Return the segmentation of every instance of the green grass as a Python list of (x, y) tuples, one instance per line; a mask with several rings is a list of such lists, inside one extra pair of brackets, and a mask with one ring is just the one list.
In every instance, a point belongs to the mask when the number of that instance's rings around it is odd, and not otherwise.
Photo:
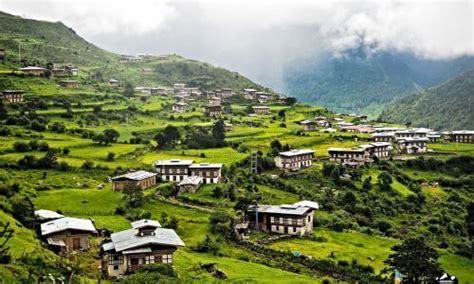
[(464, 143), (430, 143), (432, 144), (428, 144), (428, 148), (440, 153), (452, 153), (461, 155), (465, 155), (474, 156), (474, 144)]
[[(155, 152), (150, 152), (145, 154), (141, 159), (143, 163), (148, 164), (152, 164), (155, 160), (170, 159), (190, 159), (196, 162), (222, 163), (226, 165), (239, 161), (245, 158), (248, 154), (238, 152), (231, 148), (228, 147), (224, 148), (207, 149), (185, 150), (158, 150)], [(205, 155), (205, 157), (201, 157), (201, 153)]]
[[(406, 186), (402, 184), (393, 177), (392, 178), (393, 182), (391, 185), (392, 189), (398, 192), (401, 196), (405, 197), (414, 194), (411, 190), (409, 190)], [(367, 173), (362, 176), (362, 180), (366, 180), (365, 179), (370, 176), (372, 179), (372, 183), (375, 187), (376, 182), (377, 184), (377, 179), (381, 172), (378, 170), (374, 169), (370, 169)]]

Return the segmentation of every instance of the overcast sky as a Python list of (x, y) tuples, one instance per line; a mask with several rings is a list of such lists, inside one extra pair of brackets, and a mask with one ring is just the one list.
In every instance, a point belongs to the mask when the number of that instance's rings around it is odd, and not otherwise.
[(442, 59), (465, 55), (474, 55), (474, 7), (473, 0), (453, 1), (352, 1), (244, 0), (190, 0), (184, 1), (134, 0), (0, 0), (0, 10), (25, 17), (62, 22), (71, 27), (81, 36), (99, 46), (118, 53), (132, 54), (141, 53), (164, 54), (175, 53), (188, 57), (205, 61), (237, 71), (254, 79), (277, 87), (282, 70), (287, 63), (296, 60), (316, 59), (325, 56), (340, 56), (344, 50), (361, 45), (371, 51), (384, 50), (409, 51), (423, 57)]

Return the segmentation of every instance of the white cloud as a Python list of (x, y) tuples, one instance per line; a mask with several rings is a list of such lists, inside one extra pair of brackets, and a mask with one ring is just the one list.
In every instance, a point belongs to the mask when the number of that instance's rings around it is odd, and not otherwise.
[(392, 50), (412, 52), (420, 56), (435, 59), (449, 58), (464, 55), (474, 55), (474, 5), (472, 0), (448, 1), (437, 0), (429, 1), (405, 1), (364, 0), (356, 1), (262, 0), (187, 0), (183, 1), (159, 0), (80, 0), (1, 0), (0, 9), (27, 17), (61, 21), (75, 29), (80, 35), (104, 48), (123, 53), (177, 53), (237, 70), (258, 80), (278, 84), (280, 72), (287, 62), (310, 57), (315, 59), (322, 54), (340, 55), (344, 50), (362, 45), (369, 51)]

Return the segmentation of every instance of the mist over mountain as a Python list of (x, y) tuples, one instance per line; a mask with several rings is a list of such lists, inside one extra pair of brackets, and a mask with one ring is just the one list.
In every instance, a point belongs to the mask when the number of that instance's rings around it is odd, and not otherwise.
[(349, 50), (339, 57), (328, 57), (324, 60), (302, 61), (289, 65), (284, 73), (284, 91), (302, 101), (312, 104), (322, 105), (341, 112), (362, 112), (375, 115), (379, 113), (386, 104), (402, 98), (428, 87), (434, 86), (474, 67), (474, 57), (464, 56), (451, 59), (428, 59), (417, 56), (412, 53), (386, 52), (367, 53), (363, 48)]

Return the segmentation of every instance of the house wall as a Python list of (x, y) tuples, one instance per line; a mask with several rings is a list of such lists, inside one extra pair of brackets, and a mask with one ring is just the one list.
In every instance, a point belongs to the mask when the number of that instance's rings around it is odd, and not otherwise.
[(163, 180), (169, 181), (173, 181), (178, 182), (183, 180), (189, 175), (189, 171), (188, 166), (182, 165), (174, 165), (172, 166), (156, 167), (155, 166), (156, 170)]
[[(301, 216), (291, 216), (287, 215), (271, 214), (259, 213), (259, 222), (258, 229), (267, 232), (279, 234), (284, 234), (301, 236), (309, 234), (313, 231), (313, 227), (314, 211), (310, 211), (310, 212)], [(253, 216), (253, 220), (250, 224), (251, 227), (256, 229), (255, 216)]]
[(147, 178), (143, 180), (139, 181), (122, 180), (118, 181), (113, 181), (112, 184), (112, 189), (120, 191), (125, 189), (129, 186), (133, 186), (139, 189), (143, 190), (152, 187), (157, 184), (156, 183), (156, 177), (152, 176), (154, 177)]
[(220, 181), (221, 177), (221, 169), (213, 168), (191, 168), (193, 169), (189, 169), (191, 177), (192, 176), (198, 176), (203, 177), (203, 182), (204, 184), (217, 183)]
[(80, 249), (87, 250), (90, 248), (90, 244), (89, 239), (90, 234), (85, 232), (80, 232), (64, 231), (59, 233), (46, 236), (47, 238), (51, 238), (57, 240), (63, 240), (66, 245), (66, 251), (69, 252), (73, 251), (74, 249), (73, 250), (74, 239), (79, 239), (80, 241)]
[(312, 164), (313, 155), (311, 154), (305, 154), (303, 155), (299, 155), (290, 157), (282, 156), (278, 156), (274, 158), (275, 163), (278, 168), (285, 169), (301, 169), (306, 167), (310, 167)]

